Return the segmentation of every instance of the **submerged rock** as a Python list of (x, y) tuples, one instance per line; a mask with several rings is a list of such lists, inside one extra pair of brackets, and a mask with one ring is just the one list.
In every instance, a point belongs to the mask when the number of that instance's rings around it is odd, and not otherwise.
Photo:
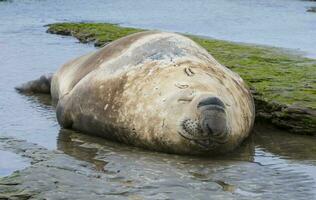
[(101, 199), (110, 198), (116, 195), (128, 193), (128, 188), (117, 184), (108, 182), (104, 174), (96, 172), (91, 164), (83, 161), (79, 161), (58, 151), (50, 151), (41, 147), (40, 146), (11, 138), (0, 138), (2, 148), (8, 149), (31, 159), (32, 161), (32, 165), (24, 170), (18, 171), (7, 177), (0, 178), (0, 199), (7, 199), (11, 200), (18, 199), (73, 199)]
[(311, 7), (307, 9), (307, 12), (312, 12), (316, 13), (316, 7)]

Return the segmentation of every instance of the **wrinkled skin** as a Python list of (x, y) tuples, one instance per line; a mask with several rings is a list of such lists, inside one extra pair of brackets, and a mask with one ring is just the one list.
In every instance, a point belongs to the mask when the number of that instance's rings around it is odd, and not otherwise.
[(254, 107), (253, 100), (249, 91), (239, 76), (220, 64), (201, 47), (186, 37), (171, 33), (149, 31), (135, 34), (115, 41), (97, 51), (73, 60), (66, 64), (54, 74), (51, 84), (51, 94), (53, 99), (57, 104), (57, 119), (61, 126), (125, 143), (154, 150), (182, 154), (217, 154), (231, 151), (247, 137), (253, 125), (254, 117)]

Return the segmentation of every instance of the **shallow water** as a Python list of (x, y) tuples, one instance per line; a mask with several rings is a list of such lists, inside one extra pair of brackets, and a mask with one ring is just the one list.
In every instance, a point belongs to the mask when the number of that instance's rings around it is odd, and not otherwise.
[(28, 160), (24, 158), (19, 156), (18, 155), (11, 152), (0, 150), (0, 156), (1, 154), (0, 161), (0, 177), (6, 176), (10, 175), (13, 171), (24, 169), (25, 167), (29, 166)]
[(315, 195), (316, 167), (316, 157), (313, 138), (306, 136), (289, 135), (288, 133), (279, 131), (265, 124), (257, 124), (251, 137), (239, 148), (231, 154), (215, 158), (196, 158), (151, 152), (124, 146), (97, 138), (66, 130), (61, 130), (58, 139), (58, 149), (78, 159), (90, 162), (95, 165), (95, 169), (111, 175), (111, 181), (118, 182), (122, 184), (129, 184), (133, 187), (138, 187), (140, 196), (157, 195), (162, 195), (162, 197), (192, 199), (192, 198), (205, 199), (209, 197), (223, 197), (229, 199), (236, 197), (251, 199), (287, 199), (313, 199)]
[[(219, 39), (269, 45), (294, 49), (306, 52), (308, 56), (316, 57), (316, 45), (315, 41), (316, 29), (316, 13), (306, 12), (309, 7), (316, 6), (316, 2), (300, 0), (259, 0), (255, 1), (247, 0), (234, 0), (236, 1), (224, 0), (220, 1), (214, 0), (198, 0), (194, 1), (176, 0), (171, 1), (165, 0), (156, 1), (152, 0), (145, 0), (136, 3), (132, 0), (95, 0), (91, 1), (77, 0), (71, 0), (67, 1), (59, 0), (50, 1), (46, 0), (33, 0), (17, 1), (13, 0), (13, 3), (7, 3), (1, 2), (0, 22), (2, 31), (8, 32), (30, 31), (34, 28), (39, 28), (40, 23), (41, 25), (57, 21), (94, 21), (118, 23), (127, 26), (141, 27), (149, 29), (156, 29), (183, 32), (212, 37)], [(7, 25), (10, 25), (10, 30), (7, 29)]]
[[(151, 197), (156, 199), (179, 198), (189, 199), (194, 198), (205, 199), (219, 197), (232, 200), (236, 197), (252, 199), (261, 198), (286, 199), (314, 199), (316, 194), (316, 138), (312, 137), (293, 135), (276, 130), (265, 125), (257, 124), (252, 137), (233, 153), (223, 157), (209, 159), (178, 156), (144, 151), (66, 130), (61, 130), (56, 120), (54, 111), (48, 96), (23, 96), (14, 91), (14, 86), (37, 77), (44, 73), (54, 72), (60, 65), (72, 58), (93, 50), (93, 45), (79, 44), (72, 38), (46, 34), (45, 24), (63, 21), (98, 21), (119, 23), (128, 26), (152, 28), (191, 33), (229, 40), (273, 45), (305, 51), (310, 56), (315, 56), (316, 48), (315, 42), (316, 28), (315, 24), (316, 14), (304, 12), (313, 2), (291, 0), (239, 1), (181, 1), (157, 1), (149, 0), (136, 4), (132, 1), (41, 1), (22, 1), (0, 2), (0, 135), (11, 136), (42, 145), (49, 149), (58, 149), (78, 159), (94, 163), (96, 169), (112, 176), (109, 181), (130, 185), (136, 188), (139, 196)], [(0, 151), (0, 175), (5, 175), (25, 165), (19, 163), (20, 158), (12, 156), (6, 157), (7, 153)], [(7, 167), (5, 172), (3, 166)]]

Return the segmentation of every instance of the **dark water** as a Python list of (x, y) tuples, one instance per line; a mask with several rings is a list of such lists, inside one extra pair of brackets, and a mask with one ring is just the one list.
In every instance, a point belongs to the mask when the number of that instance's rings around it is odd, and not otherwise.
[[(46, 34), (44, 24), (63, 21), (95, 21), (120, 23), (124, 25), (184, 32), (243, 42), (259, 43), (301, 50), (312, 56), (316, 56), (316, 14), (305, 12), (307, 7), (316, 3), (296, 0), (226, 1), (186, 1), (182, 0), (166, 1), (147, 0), (136, 3), (132, 1), (86, 1), (76, 0), (63, 1), (59, 0), (51, 1), (18, 1), (0, 2), (0, 135), (11, 136), (41, 145), (51, 149), (58, 149), (78, 159), (94, 163), (97, 170), (114, 175), (109, 181), (120, 182), (136, 187), (140, 196), (150, 196), (154, 199), (180, 198), (189, 199), (205, 199), (220, 197), (224, 199), (314, 199), (316, 194), (316, 138), (312, 137), (293, 135), (276, 130), (265, 125), (256, 124), (253, 136), (234, 152), (224, 157), (208, 159), (178, 156), (149, 152), (112, 143), (70, 131), (61, 130), (56, 120), (54, 110), (47, 96), (23, 96), (14, 91), (14, 86), (37, 77), (44, 73), (53, 72), (62, 64), (72, 58), (93, 50), (94, 46), (79, 44), (72, 38)], [(6, 175), (15, 170), (25, 167), (27, 163), (21, 158), (6, 152), (0, 151), (0, 176)]]

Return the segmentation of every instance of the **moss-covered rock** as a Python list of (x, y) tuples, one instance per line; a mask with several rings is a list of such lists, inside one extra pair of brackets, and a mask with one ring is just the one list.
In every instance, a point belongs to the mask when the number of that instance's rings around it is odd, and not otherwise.
[[(188, 35), (192, 39), (206, 49), (221, 63), (239, 74), (248, 84), (252, 90), (256, 105), (257, 118), (267, 120), (276, 125), (296, 133), (316, 135), (316, 60), (307, 58), (279, 48), (236, 43)], [(117, 39), (133, 33), (145, 31), (141, 29), (122, 27), (114, 24), (100, 23), (58, 23), (48, 25), (48, 33), (73, 36), (83, 43), (92, 42), (98, 47)]]
[(56, 24), (52, 24), (48, 25), (49, 29), (46, 31), (53, 34), (72, 36), (76, 37), (79, 41), (83, 43), (94, 42), (95, 46), (99, 47), (104, 45), (112, 41), (130, 34), (142, 31), (144, 30), (138, 29), (121, 27), (117, 25), (104, 23), (58, 23)]

